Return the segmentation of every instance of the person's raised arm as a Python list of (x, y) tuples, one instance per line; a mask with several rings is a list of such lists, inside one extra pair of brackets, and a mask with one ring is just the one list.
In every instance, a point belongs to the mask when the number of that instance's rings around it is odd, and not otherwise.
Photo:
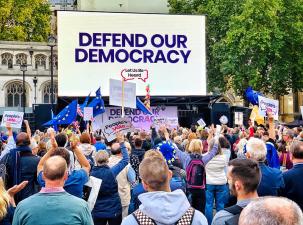
[(209, 152), (209, 153), (204, 156), (203, 156), (202, 160), (205, 165), (216, 155), (218, 151), (219, 139), (219, 133), (217, 133), (214, 138), (215, 140), (214, 146), (213, 147)]
[(16, 144), (13, 136), (12, 128), (10, 124), (11, 123), (6, 123), (6, 128), (8, 132), (8, 136), (7, 143), (5, 146), (4, 150), (2, 151), (0, 156), (0, 160), (8, 153), (9, 153), (11, 149), (16, 148)]
[(118, 161), (120, 162), (111, 168), (111, 169), (115, 176), (116, 176), (128, 165), (129, 161), (129, 157), (126, 146), (125, 147), (124, 140), (124, 135), (121, 133), (117, 133), (117, 142), (119, 142), (121, 150), (122, 156), (122, 160)]
[(270, 139), (274, 140), (276, 139), (275, 130), (274, 118), (272, 113), (270, 111), (268, 114), (268, 120), (269, 130), (268, 128), (269, 138), (272, 138)]
[(37, 167), (37, 177), (42, 170), (43, 172), (43, 166), (45, 162), (57, 148), (58, 147), (57, 142), (56, 142), (54, 133), (53, 132), (50, 134), (51, 146), (50, 150), (48, 150), (46, 154), (41, 158)]
[(24, 120), (23, 122), (24, 122), (26, 128), (26, 132), (30, 139), (31, 139), (31, 131), (28, 120)]
[(72, 150), (75, 154), (78, 161), (82, 168), (83, 169), (87, 172), (88, 175), (89, 173), (91, 168), (89, 163), (87, 159), (80, 149), (77, 144), (78, 144), (78, 140), (76, 138), (72, 137), (71, 142), (71, 148)]
[(7, 192), (10, 198), (10, 202), (11, 206), (16, 207), (15, 200), (14, 201), (14, 196), (23, 189), (24, 189), (24, 188), (28, 183), (28, 181), (22, 181), (24, 182), (19, 183), (21, 184), (15, 185), (9, 189), (8, 188)]

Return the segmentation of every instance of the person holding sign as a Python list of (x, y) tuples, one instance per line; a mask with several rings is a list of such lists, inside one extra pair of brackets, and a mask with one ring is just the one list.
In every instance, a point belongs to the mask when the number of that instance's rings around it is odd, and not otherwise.
[[(37, 179), (37, 166), (39, 162), (40, 158), (32, 154), (32, 150), (30, 147), (31, 142), (28, 134), (24, 132), (20, 132), (16, 138), (16, 148), (11, 149), (1, 160), (0, 164), (2, 164), (6, 167), (7, 175), (5, 182), (6, 188), (10, 188), (26, 180), (28, 181), (28, 185), (21, 191), (17, 194), (15, 199), (17, 204), (24, 199), (38, 192), (39, 188), (36, 181)], [(7, 126), (10, 134), (12, 129), (8, 126)]]
[(127, 150), (124, 143), (124, 135), (121, 133), (116, 133), (116, 143), (113, 144), (113, 148), (114, 147), (120, 146), (123, 158), (119, 163), (114, 166), (110, 168), (108, 165), (109, 161), (109, 154), (105, 151), (100, 151), (96, 154), (96, 158), (95, 158), (97, 166), (93, 167), (91, 172), (91, 176), (101, 179), (102, 181), (98, 196), (94, 207), (92, 211), (93, 220), (95, 225), (120, 225), (122, 221), (122, 207), (121, 202), (118, 191), (118, 184), (116, 180), (117, 175), (127, 166), (129, 162), (129, 158)]

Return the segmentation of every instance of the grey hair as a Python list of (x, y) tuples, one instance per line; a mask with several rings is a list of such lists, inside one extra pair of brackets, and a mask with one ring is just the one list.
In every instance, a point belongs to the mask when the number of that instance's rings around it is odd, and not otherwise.
[(303, 215), (301, 210), (297, 204), (291, 200), (283, 197), (262, 197), (251, 202), (245, 207), (241, 213), (239, 220), (239, 225), (303, 225)]
[(265, 143), (261, 139), (255, 138), (250, 138), (248, 142), (247, 143), (246, 148), (248, 153), (250, 154), (251, 158), (257, 161), (265, 161), (267, 152), (267, 149)]
[(107, 152), (108, 151), (102, 150), (98, 152), (97, 153), (95, 157), (95, 161), (98, 167), (99, 166), (100, 166), (108, 163), (109, 155)]

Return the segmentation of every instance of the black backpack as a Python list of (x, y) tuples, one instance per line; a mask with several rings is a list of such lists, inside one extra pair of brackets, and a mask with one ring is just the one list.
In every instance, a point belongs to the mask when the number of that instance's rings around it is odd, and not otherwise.
[(225, 224), (228, 225), (238, 225), (240, 215), (243, 209), (243, 208), (237, 205), (233, 205), (233, 206), (226, 208), (224, 210), (234, 215), (233, 217), (225, 221)]

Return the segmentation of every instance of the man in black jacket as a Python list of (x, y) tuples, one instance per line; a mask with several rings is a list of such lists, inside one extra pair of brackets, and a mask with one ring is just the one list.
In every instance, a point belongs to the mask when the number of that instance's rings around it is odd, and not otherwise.
[(303, 209), (303, 191), (302, 193), (303, 187), (302, 179), (303, 173), (303, 142), (299, 141), (297, 141), (292, 144), (290, 148), (290, 152), (292, 153), (292, 160), (294, 165), (293, 168), (284, 173), (283, 172), (284, 183), (285, 181), (285, 186), (281, 192), (281, 195), (290, 199), (297, 203), (300, 207), (302, 211)]
[(10, 150), (8, 154), (7, 154), (1, 159), (1, 163), (5, 164), (7, 173), (6, 180), (6, 188), (8, 189), (24, 181), (28, 181), (28, 185), (20, 192), (15, 196), (16, 204), (26, 198), (38, 192), (39, 191), (39, 187), (37, 183), (37, 166), (39, 162), (40, 158), (32, 154), (32, 150), (30, 147), (30, 138), (27, 133), (22, 132), (17, 135), (16, 140), (16, 148)]

